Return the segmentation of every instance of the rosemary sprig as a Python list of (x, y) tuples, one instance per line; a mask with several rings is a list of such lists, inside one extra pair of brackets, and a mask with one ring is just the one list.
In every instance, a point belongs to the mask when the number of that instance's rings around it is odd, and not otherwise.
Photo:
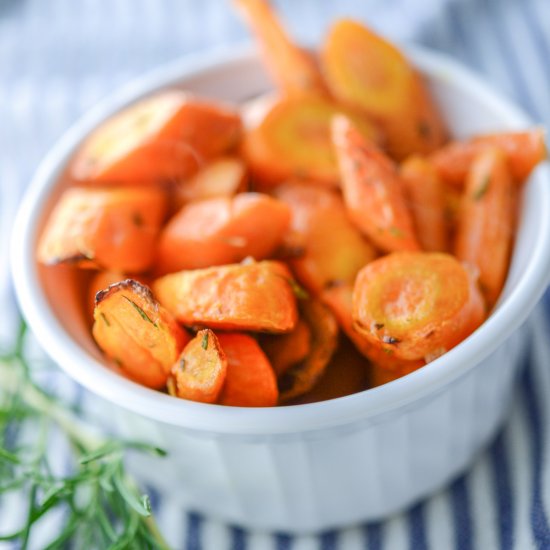
[[(13, 351), (0, 357), (0, 484), (2, 499), (12, 491), (26, 499), (27, 508), (20, 526), (10, 533), (0, 533), (0, 541), (15, 541), (18, 548), (27, 549), (32, 538), (33, 529), (54, 510), (63, 510), (65, 520), (54, 540), (40, 542), (46, 550), (63, 549), (69, 544), (76, 549), (148, 549), (165, 550), (169, 548), (159, 532), (152, 515), (148, 496), (140, 493), (136, 484), (125, 471), (124, 456), (130, 450), (152, 453), (161, 457), (165, 454), (163, 450), (141, 443), (122, 441), (98, 435), (93, 428), (81, 420), (71, 407), (43, 389), (33, 381), (31, 366), (25, 358), (24, 347), (26, 328), (23, 322)], [(70, 474), (63, 476), (54, 474), (48, 451), (48, 438), (54, 430), (61, 430), (73, 453), (73, 467)], [(30, 432), (34, 435), (30, 441), (21, 435)]]

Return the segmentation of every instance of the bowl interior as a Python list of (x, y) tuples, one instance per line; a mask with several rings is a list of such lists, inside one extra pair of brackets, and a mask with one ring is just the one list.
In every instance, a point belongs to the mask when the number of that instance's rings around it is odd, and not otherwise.
[[(63, 170), (73, 151), (92, 128), (125, 105), (155, 90), (169, 86), (180, 87), (203, 96), (239, 103), (270, 90), (271, 84), (255, 53), (238, 51), (208, 59), (178, 62), (148, 75), (104, 102), (68, 133), (47, 158), (39, 170), (24, 202), (16, 224), (13, 267), (16, 289), (24, 312), (42, 345), (73, 377), (93, 391), (140, 413), (187, 427), (217, 430), (223, 417), (224, 430), (256, 430), (249, 424), (250, 410), (182, 402), (139, 386), (115, 373), (103, 364), (101, 356), (91, 337), (89, 321), (82, 315), (86, 275), (64, 266), (44, 267), (37, 264), (35, 258), (37, 239), (56, 200), (67, 185)], [(544, 288), (549, 267), (541, 252), (548, 244), (549, 194), (548, 177), (543, 168), (538, 170), (526, 187), (513, 258), (506, 287), (498, 307), (488, 321), (466, 341), (440, 359), (401, 380), (373, 390), (327, 402), (253, 412), (257, 419), (262, 418), (276, 431), (295, 431), (342, 420), (345, 415), (353, 416), (371, 409), (373, 414), (414, 398), (415, 394), (445, 383), (488, 353), (516, 326), (524, 319)], [(464, 137), (474, 133), (527, 127), (530, 123), (522, 113), (488, 89), (469, 72), (440, 56), (416, 49), (410, 51), (410, 57), (426, 76), (454, 137)]]

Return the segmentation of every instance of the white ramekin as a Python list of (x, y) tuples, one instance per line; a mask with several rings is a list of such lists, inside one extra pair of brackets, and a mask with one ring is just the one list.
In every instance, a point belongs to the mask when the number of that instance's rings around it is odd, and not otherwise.
[[(238, 102), (266, 91), (270, 85), (255, 52), (236, 50), (206, 58), (184, 59), (145, 76), (101, 104), (66, 134), (41, 164), (22, 203), (13, 232), (12, 264), (14, 281), (21, 308), (39, 342), (49, 354), (73, 379), (104, 400), (99, 408), (108, 426), (131, 438), (151, 441), (170, 452), (167, 459), (141, 459), (133, 465), (141, 479), (160, 485), (194, 509), (247, 527), (302, 532), (322, 529), (385, 516), (432, 492), (463, 470), (481, 446), (488, 442), (503, 419), (520, 362), (523, 338), (519, 328), (547, 286), (550, 270), (550, 180), (546, 165), (536, 170), (525, 189), (514, 255), (505, 292), (496, 311), (472, 336), (441, 358), (402, 379), (372, 390), (322, 403), (267, 409), (232, 408), (182, 401), (137, 385), (105, 367), (79, 311), (78, 286), (70, 269), (47, 269), (37, 265), (35, 258), (36, 242), (45, 218), (64, 183), (57, 183), (70, 155), (92, 128), (127, 104), (159, 88), (178, 85), (202, 95)], [(425, 73), (455, 136), (464, 136), (477, 132), (527, 127), (530, 122), (520, 111), (480, 82), (475, 76), (446, 58), (415, 48), (409, 51), (411, 59)]]

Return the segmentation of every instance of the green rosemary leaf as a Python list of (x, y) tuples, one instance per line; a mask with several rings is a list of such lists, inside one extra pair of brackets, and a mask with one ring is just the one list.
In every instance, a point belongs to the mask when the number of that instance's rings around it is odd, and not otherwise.
[(144, 310), (133, 301), (124, 295), (123, 298), (129, 302), (139, 314), (142, 318), (144, 320), (150, 323), (154, 326), (157, 327), (157, 325), (147, 314)]

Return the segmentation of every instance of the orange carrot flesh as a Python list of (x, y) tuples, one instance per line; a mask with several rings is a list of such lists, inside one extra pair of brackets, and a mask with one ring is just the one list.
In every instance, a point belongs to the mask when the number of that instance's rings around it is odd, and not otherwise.
[(156, 302), (149, 288), (131, 279), (126, 280), (112, 285), (97, 294), (92, 333), (96, 342), (106, 355), (114, 361), (126, 376), (150, 388), (160, 389), (166, 384), (170, 369), (184, 346), (190, 338), (186, 332), (178, 326), (173, 317)]
[(504, 152), (508, 161), (508, 166), (513, 179), (517, 183), (522, 183), (528, 178), (532, 170), (541, 162), (548, 158), (548, 154), (544, 131), (539, 128), (520, 132), (506, 132), (476, 136), (469, 140), (460, 142), (456, 141), (451, 143), (432, 154), (432, 160), (441, 178), (445, 183), (460, 189), (464, 188), (467, 176), (475, 157), (487, 146), (497, 147)]
[(158, 300), (183, 324), (191, 326), (207, 326), (224, 330), (237, 330), (267, 332), (289, 332), (295, 327), (298, 318), (296, 300), (291, 284), (292, 277), (286, 265), (273, 261), (226, 265), (207, 269), (184, 271), (164, 276), (156, 280), (153, 287)]
[(180, 207), (189, 202), (219, 197), (232, 197), (238, 193), (246, 190), (247, 182), (247, 173), (245, 164), (239, 157), (233, 156), (223, 156), (214, 160), (205, 166), (191, 178), (179, 184), (176, 191), (176, 201)]
[(280, 90), (286, 94), (317, 93), (326, 95), (326, 87), (315, 60), (309, 53), (300, 48), (292, 42), (273, 12), (268, 0), (234, 0), (234, 3), (240, 11), (259, 42), (261, 47), (265, 63)]
[(331, 360), (321, 376), (312, 389), (285, 404), (293, 405), (319, 402), (346, 396), (363, 391), (369, 388), (369, 377), (370, 367), (366, 359), (360, 355), (351, 343), (343, 338)]
[(302, 319), (299, 319), (293, 331), (282, 335), (262, 335), (260, 342), (261, 347), (267, 356), (275, 373), (278, 375), (282, 374), (294, 365), (304, 360), (310, 352), (311, 348), (311, 331), (308, 324)]
[(159, 238), (157, 270), (162, 274), (187, 269), (195, 269), (239, 262), (248, 256), (260, 260), (270, 256), (282, 241), (290, 222), (290, 210), (284, 203), (266, 195), (255, 193), (241, 193), (232, 198), (220, 197), (188, 204), (166, 225)]
[(170, 393), (177, 397), (194, 401), (209, 403), (215, 403), (218, 399), (227, 376), (228, 362), (225, 354), (219, 343), (217, 336), (210, 329), (205, 329), (198, 332), (196, 336), (187, 344), (172, 367), (168, 386)]
[(331, 310), (335, 316), (342, 330), (353, 344), (358, 352), (368, 359), (371, 364), (375, 364), (384, 369), (393, 372), (400, 372), (404, 370), (411, 372), (421, 367), (425, 364), (425, 360), (405, 360), (396, 358), (392, 350), (382, 349), (374, 344), (355, 328), (352, 315), (353, 309), (353, 287), (350, 285), (339, 285), (325, 289), (321, 295), (321, 299)]
[(265, 407), (276, 406), (278, 399), (278, 392), (276, 376), (268, 359), (256, 340), (247, 334), (237, 333), (219, 333), (218, 338), (221, 346), (227, 358), (227, 376), (218, 402), (223, 405), (245, 407)]
[(433, 151), (445, 142), (447, 133), (442, 118), (423, 81), (397, 48), (359, 23), (343, 19), (333, 25), (323, 47), (322, 56), (323, 66), (329, 87), (335, 98), (345, 104), (360, 108), (378, 121), (384, 131), (390, 153), (399, 160), (413, 153), (425, 153)]
[(482, 323), (485, 312), (483, 299), (478, 289), (475, 278), (458, 260), (448, 254), (421, 252), (396, 252), (371, 262), (358, 274), (353, 293), (353, 318), (355, 328), (375, 347), (399, 359), (414, 360), (425, 359), (429, 361), (444, 353), (462, 341)]
[(417, 237), (423, 250), (444, 252), (449, 249), (446, 214), (446, 203), (445, 190), (432, 164), (424, 158), (419, 156), (413, 156), (406, 160), (401, 166), (400, 172), (401, 180), (404, 186), (413, 218)]
[(368, 119), (356, 112), (343, 108), (324, 98), (310, 95), (283, 99), (274, 104), (257, 127), (248, 132), (243, 139), (242, 153), (249, 166), (257, 185), (261, 188), (268, 188), (290, 178), (297, 177), (311, 180), (328, 187), (337, 187), (339, 177), (337, 164), (330, 137), (330, 125), (332, 117), (339, 112), (344, 112), (353, 119), (362, 135), (375, 141), (379, 139), (379, 131)]
[(394, 165), (374, 144), (364, 139), (350, 120), (340, 115), (333, 120), (332, 131), (333, 139), (339, 162), (344, 200), (351, 218), (357, 227), (379, 248), (388, 252), (402, 250), (418, 250), (420, 247), (414, 232), (412, 217), (407, 207), (405, 196)]
[(306, 184), (289, 183), (278, 187), (273, 192), (274, 196), (289, 206), (292, 214), (291, 227), (291, 257), (288, 262), (299, 280), (312, 294), (318, 294), (324, 288), (338, 282), (353, 283), (356, 275), (361, 268), (377, 256), (377, 252), (363, 237), (349, 219), (345, 206), (340, 196), (327, 190), (316, 188)]
[(475, 266), (479, 271), (479, 283), (490, 308), (494, 305), (504, 285), (512, 246), (514, 218), (514, 197), (515, 187), (509, 173), (504, 155), (499, 149), (485, 148), (474, 160), (468, 177), (462, 200), (460, 216), (455, 245), (455, 253), (458, 258)]
[(411, 369), (403, 368), (395, 370), (390, 370), (379, 365), (372, 363), (370, 369), (370, 374), (369, 378), (371, 387), (377, 387), (393, 381), (398, 379), (412, 372), (417, 369)]
[(288, 369), (278, 378), (278, 382), (280, 394), (279, 398), (281, 402), (285, 402), (309, 391), (323, 374), (337, 347), (339, 331), (337, 321), (328, 308), (318, 300), (304, 300), (300, 305), (303, 318), (310, 327), (311, 335), (311, 349), (307, 357), (301, 362)]
[(64, 262), (70, 262), (82, 267), (94, 266), (114, 271), (133, 272), (138, 273), (149, 269), (153, 261), (156, 237), (164, 218), (166, 207), (166, 196), (159, 190), (150, 188), (114, 189), (71, 188), (64, 192), (51, 214), (40, 240), (38, 250), (38, 260), (49, 265)]
[(168, 90), (147, 98), (123, 110), (94, 131), (78, 151), (70, 167), (71, 179), (105, 185), (150, 185), (187, 177), (196, 171), (205, 161), (234, 147), (240, 138), (241, 122), (237, 113), (229, 108), (196, 100), (180, 90)]

